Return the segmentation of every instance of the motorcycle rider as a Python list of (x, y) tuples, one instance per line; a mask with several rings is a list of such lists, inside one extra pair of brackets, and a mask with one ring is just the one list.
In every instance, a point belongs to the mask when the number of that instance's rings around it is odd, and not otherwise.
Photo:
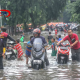
[(15, 40), (8, 35), (10, 34), (6, 33), (6, 30), (8, 29), (5, 28), (0, 29), (2, 30), (1, 36), (2, 35), (3, 36), (3, 40), (5, 47), (6, 45), (7, 39), (8, 39), (15, 42)]
[[(41, 30), (38, 28), (37, 28), (33, 30), (33, 34), (34, 36), (31, 40), (31, 44), (33, 44), (35, 38), (41, 38), (44, 46), (45, 43), (46, 45), (47, 43), (44, 37), (39, 35), (41, 34)], [(47, 52), (45, 58), (46, 66), (50, 65), (49, 64), (49, 62), (47, 56)], [(46, 51), (46, 50), (45, 49), (45, 51)]]

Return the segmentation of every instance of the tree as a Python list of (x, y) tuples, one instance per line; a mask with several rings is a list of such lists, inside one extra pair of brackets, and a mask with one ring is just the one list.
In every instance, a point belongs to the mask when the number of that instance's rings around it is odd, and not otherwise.
[(68, 0), (68, 1), (63, 12), (63, 22), (65, 23), (69, 23), (71, 18), (71, 14), (69, 6), (70, 2), (70, 0)]
[[(12, 26), (14, 26), (12, 27), (16, 26), (16, 24), (20, 23), (24, 23), (24, 28), (28, 28), (26, 27), (26, 23), (32, 23), (32, 24), (34, 28), (38, 25), (46, 23), (57, 19), (58, 17), (62, 12), (64, 7), (65, 7), (66, 3), (67, 0), (35, 0), (37, 1), (33, 0), (17, 0), (19, 1), (15, 0), (7, 0), (7, 7), (11, 12), (12, 13), (10, 17), (8, 19), (7, 23)], [(5, 2), (4, 0), (1, 0), (2, 4), (3, 6)]]
[(76, 0), (76, 2), (70, 3), (68, 7), (69, 9), (69, 11), (71, 14), (72, 15), (70, 21), (75, 22), (76, 22), (80, 23), (80, 0)]

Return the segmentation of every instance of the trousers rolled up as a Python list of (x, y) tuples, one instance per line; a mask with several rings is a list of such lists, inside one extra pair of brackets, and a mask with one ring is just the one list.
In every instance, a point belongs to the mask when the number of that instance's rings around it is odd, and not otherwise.
[(79, 61), (80, 63), (80, 48), (78, 49), (71, 49), (72, 57), (72, 61), (75, 60)]

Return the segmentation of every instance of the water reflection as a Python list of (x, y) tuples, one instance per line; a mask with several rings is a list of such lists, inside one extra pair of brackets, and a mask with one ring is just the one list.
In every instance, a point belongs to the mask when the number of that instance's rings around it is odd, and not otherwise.
[[(48, 53), (48, 56), (50, 64), (49, 67), (48, 67), (44, 69), (42, 69), (38, 71), (39, 70), (28, 69), (28, 67), (26, 65), (26, 61), (24, 55), (23, 58), (25, 60), (21, 61), (18, 61), (17, 59), (14, 61), (8, 61), (4, 60), (4, 70), (0, 70), (0, 80), (80, 80), (80, 63), (78, 62), (71, 62), (71, 58), (68, 64), (62, 65), (57, 64), (56, 59), (56, 57), (51, 57), (51, 50), (50, 50), (46, 53)], [(24, 52), (25, 52), (26, 47), (26, 43), (29, 39), (29, 36), (28, 36), (24, 39), (26, 40), (24, 44), (22, 44)], [(16, 39), (18, 36), (15, 36)], [(45, 37), (47, 36), (45, 35), (44, 35)]]

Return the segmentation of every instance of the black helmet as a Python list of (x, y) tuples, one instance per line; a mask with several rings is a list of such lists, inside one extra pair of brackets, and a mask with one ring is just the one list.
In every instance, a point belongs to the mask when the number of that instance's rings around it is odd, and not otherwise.
[(7, 29), (4, 27), (0, 29), (4, 32), (6, 32)]

